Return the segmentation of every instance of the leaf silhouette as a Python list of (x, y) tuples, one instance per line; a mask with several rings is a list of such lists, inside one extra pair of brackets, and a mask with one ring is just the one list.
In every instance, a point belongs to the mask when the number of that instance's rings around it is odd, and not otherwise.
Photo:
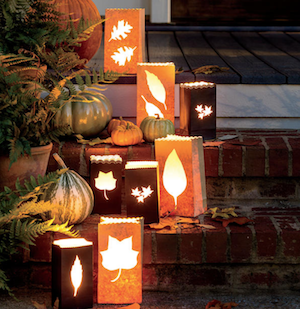
[(129, 63), (133, 54), (133, 53), (136, 48), (136, 47), (133, 48), (125, 46), (123, 47), (118, 48), (117, 52), (113, 52), (115, 53), (110, 57), (116, 62), (114, 63), (121, 65), (119, 66), (124, 66), (126, 62), (126, 59)]
[(163, 184), (167, 192), (174, 197), (175, 207), (176, 209), (177, 205), (177, 198), (179, 195), (183, 193), (186, 188), (187, 184), (187, 179), (185, 171), (181, 161), (180, 160), (175, 149), (173, 149), (166, 160), (163, 173)]
[(114, 178), (113, 175), (112, 171), (105, 173), (100, 171), (97, 178), (95, 180), (95, 187), (100, 190), (104, 190), (104, 196), (106, 200), (108, 200), (107, 193), (106, 195), (106, 190), (111, 191), (115, 189), (116, 187), (116, 183), (117, 179)]
[(121, 241), (109, 235), (108, 242), (108, 249), (104, 251), (99, 251), (103, 259), (102, 264), (104, 268), (110, 271), (119, 270), (117, 277), (110, 282), (114, 282), (119, 279), (122, 269), (130, 269), (134, 268), (137, 264), (137, 258), (139, 251), (132, 250), (132, 236), (126, 238)]
[(164, 104), (165, 110), (167, 110), (167, 107), (165, 103), (166, 97), (166, 92), (165, 88), (159, 78), (154, 74), (146, 70), (145, 70), (147, 82), (149, 89), (154, 98), (161, 103)]
[(113, 29), (113, 30), (111, 33), (111, 37), (108, 42), (109, 42), (112, 40), (121, 40), (126, 38), (127, 37), (127, 33), (130, 33), (133, 28), (126, 20), (126, 24), (124, 20), (119, 20), (118, 23), (117, 28), (114, 24)]
[(74, 297), (76, 296), (79, 288), (82, 282), (83, 275), (82, 277), (82, 275), (83, 271), (81, 263), (79, 258), (77, 254), (76, 257), (72, 266), (70, 276), (71, 274), (71, 281), (74, 287)]
[(145, 102), (145, 108), (148, 115), (149, 116), (156, 116), (158, 114), (160, 118), (164, 118), (164, 116), (158, 107), (151, 103), (147, 101), (143, 95), (141, 96)]

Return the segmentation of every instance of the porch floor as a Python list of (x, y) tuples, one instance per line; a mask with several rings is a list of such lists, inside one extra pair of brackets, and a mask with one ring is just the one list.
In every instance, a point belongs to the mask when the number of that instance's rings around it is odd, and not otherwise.
[[(271, 28), (267, 31), (234, 31), (235, 28), (228, 28), (228, 31), (207, 31), (193, 30), (193, 28), (166, 28), (167, 31), (157, 31), (153, 28), (148, 31), (146, 26), (146, 54), (145, 61), (154, 62), (174, 62), (178, 73), (176, 76), (176, 83), (203, 80), (220, 84), (300, 84), (300, 32), (284, 31), (269, 31), (273, 29)], [(103, 67), (103, 58), (104, 45), (102, 42), (100, 49), (88, 65), (96, 68)], [(193, 73), (192, 70), (209, 65), (213, 65), (218, 66), (216, 73), (212, 74), (208, 74), (209, 69), (205, 69), (203, 73)], [(136, 83), (136, 75), (120, 78), (119, 83)], [(225, 68), (229, 69), (225, 71), (218, 71), (218, 68)], [(183, 29), (189, 30), (184, 32)]]

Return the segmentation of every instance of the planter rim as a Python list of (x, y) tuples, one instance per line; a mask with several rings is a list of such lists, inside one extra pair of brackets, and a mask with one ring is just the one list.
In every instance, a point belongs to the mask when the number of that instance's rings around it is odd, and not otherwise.
[(53, 145), (52, 141), (50, 144), (45, 145), (41, 146), (31, 147), (31, 154), (37, 154), (42, 153), (50, 149), (52, 149)]

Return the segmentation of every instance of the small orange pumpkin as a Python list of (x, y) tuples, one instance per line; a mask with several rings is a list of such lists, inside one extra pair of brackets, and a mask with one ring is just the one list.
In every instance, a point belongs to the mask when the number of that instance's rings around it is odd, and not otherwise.
[(119, 126), (111, 132), (111, 137), (113, 144), (120, 146), (126, 146), (133, 145), (137, 144), (141, 142), (143, 138), (143, 134), (140, 128), (137, 126), (133, 124), (127, 123), (126, 126), (124, 125)]
[(116, 129), (118, 126), (122, 126), (122, 125), (126, 126), (127, 124), (128, 123), (134, 125), (132, 122), (123, 120), (122, 116), (121, 118), (120, 116), (119, 119), (111, 119), (107, 127), (107, 131), (110, 136), (112, 132), (112, 131)]

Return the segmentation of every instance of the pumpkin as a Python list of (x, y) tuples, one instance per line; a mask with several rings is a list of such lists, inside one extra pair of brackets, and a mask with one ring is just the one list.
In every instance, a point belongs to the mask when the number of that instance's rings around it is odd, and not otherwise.
[(78, 99), (65, 103), (60, 110), (56, 113), (56, 120), (59, 124), (64, 125), (69, 125), (74, 134), (80, 134), (87, 138), (95, 136), (102, 132), (110, 121), (112, 117), (112, 107), (111, 103), (106, 96), (99, 92), (93, 91), (83, 91), (79, 95), (92, 102), (85, 102), (84, 99)]
[(143, 137), (146, 142), (148, 142), (152, 143), (157, 138), (165, 137), (169, 134), (174, 134), (175, 132), (175, 128), (173, 122), (170, 120), (165, 118), (161, 118), (157, 115), (156, 117), (153, 116), (149, 116), (143, 119), (140, 125), (140, 127), (143, 133)]
[(121, 146), (126, 146), (133, 145), (137, 144), (141, 142), (143, 138), (143, 134), (140, 128), (134, 124), (127, 123), (126, 126), (124, 125), (119, 126), (111, 132), (111, 137), (113, 144)]
[[(92, 0), (53, 0), (54, 3), (57, 4), (56, 10), (65, 14), (60, 17), (62, 21), (68, 21), (70, 16), (74, 22), (76, 28), (79, 22), (81, 17), (86, 21), (88, 20), (92, 22), (100, 21), (101, 17), (100, 14), (96, 6)], [(99, 48), (101, 43), (102, 35), (102, 24), (96, 26), (93, 32), (89, 38), (85, 41), (81, 42), (81, 46), (74, 48), (77, 53), (81, 59), (87, 59), (88, 61), (95, 55)]]
[[(89, 185), (79, 174), (72, 170), (68, 170), (62, 174), (58, 182), (51, 184), (41, 197), (42, 200), (51, 202), (52, 208), (51, 212), (47, 213), (44, 219), (48, 220), (54, 218), (54, 224), (60, 224), (65, 223), (67, 220), (70, 225), (74, 224), (78, 224), (84, 221), (92, 212), (94, 205), (94, 197), (92, 189)], [(60, 166), (63, 169), (68, 168), (56, 152), (53, 156)]]
[(123, 120), (123, 118), (121, 117), (118, 119), (114, 119), (110, 120), (110, 121), (107, 127), (107, 131), (110, 136), (111, 134), (111, 132), (119, 126), (123, 125), (125, 126), (128, 124), (126, 123), (133, 124), (132, 122)]

